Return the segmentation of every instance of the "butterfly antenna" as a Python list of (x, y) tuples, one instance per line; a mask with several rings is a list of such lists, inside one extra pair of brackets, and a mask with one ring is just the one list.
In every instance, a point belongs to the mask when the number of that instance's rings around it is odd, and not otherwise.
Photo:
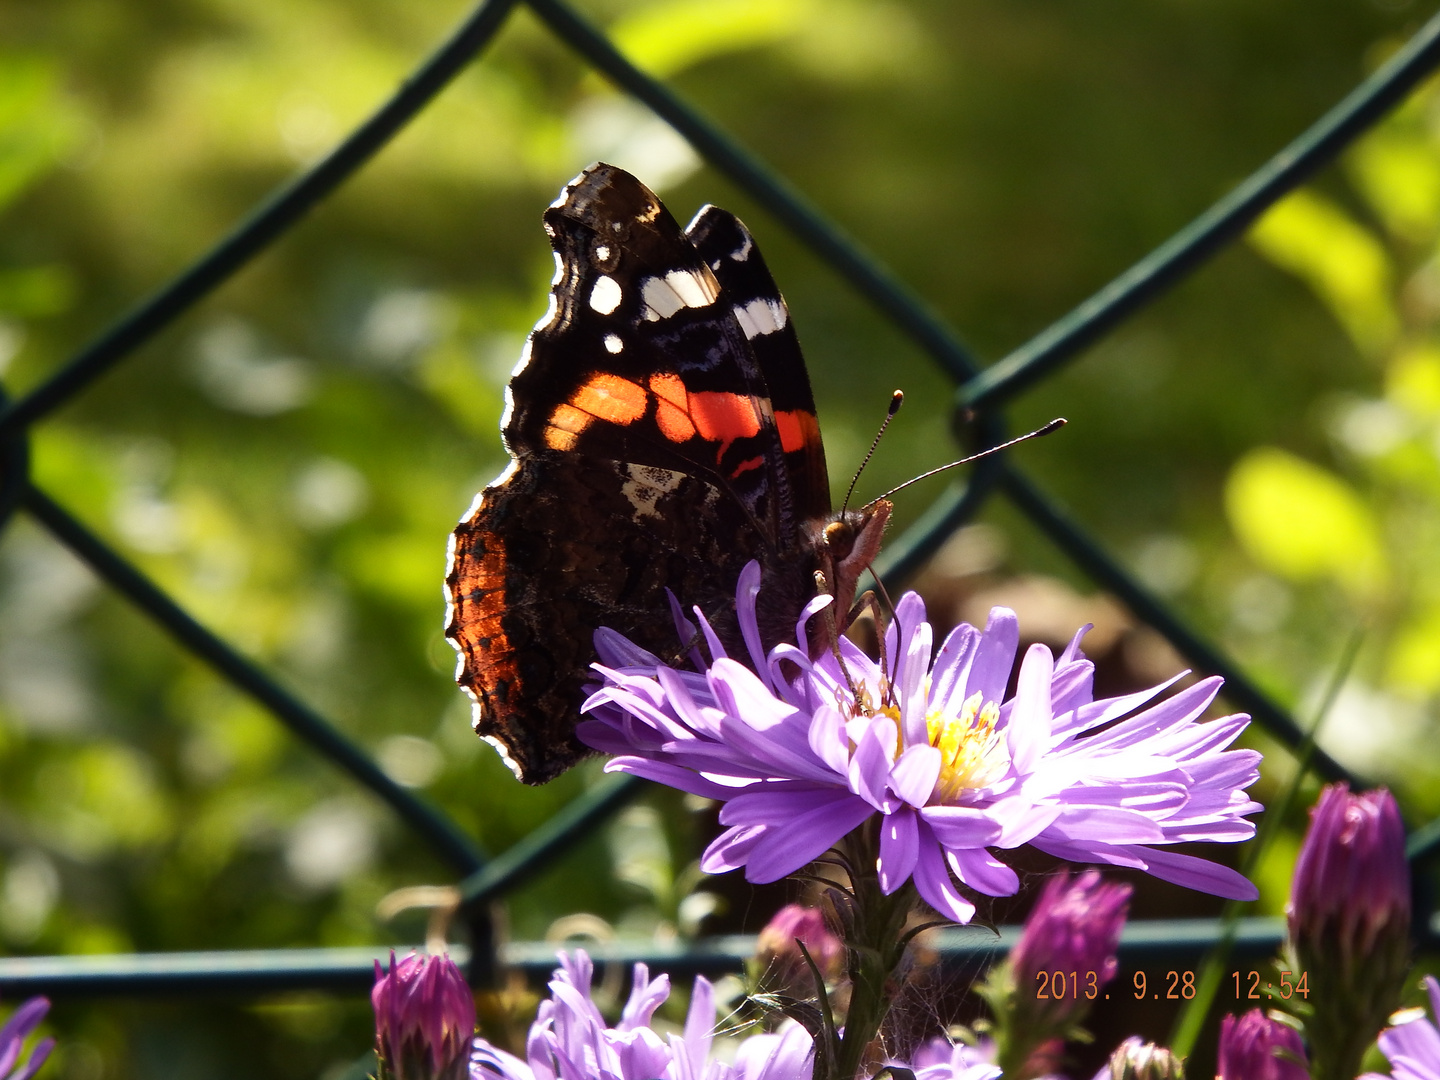
[(961, 465), (974, 462), (1029, 440), (1047, 435), (1064, 426), (1068, 422), (1063, 418), (1055, 418), (1043, 426), (1023, 435), (989, 448), (978, 453), (949, 463), (918, 475), (879, 496), (869, 504), (887, 498), (919, 481)]
[(848, 502), (853, 493), (859, 478), (875, 451), (890, 422), (898, 412), (904, 400), (904, 395), (902, 391), (897, 389), (893, 394), (886, 416), (879, 429), (865, 457), (855, 472), (845, 498), (842, 504), (841, 512), (842, 516), (848, 507)]

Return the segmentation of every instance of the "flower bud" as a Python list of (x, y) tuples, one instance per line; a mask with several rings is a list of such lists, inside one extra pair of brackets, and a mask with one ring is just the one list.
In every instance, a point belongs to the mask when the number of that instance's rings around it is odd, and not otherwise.
[(1317, 1080), (1349, 1080), (1357, 1074), (1363, 1054), (1398, 1003), (1410, 961), (1411, 892), (1403, 826), (1393, 797), (1384, 788), (1354, 796), (1344, 783), (1326, 786), (1311, 813), (1312, 821), (1297, 862), (1287, 914), (1297, 982), (1304, 974), (1313, 1018), (1308, 1023)]
[(1076, 1036), (1075, 1029), (1119, 968), (1116, 953), (1128, 909), (1130, 886), (1103, 882), (1098, 871), (1088, 870), (1072, 880), (1066, 872), (1050, 880), (1037, 901), (1007, 962), (994, 969), (977, 990), (992, 1007), (998, 1062), (1007, 1080), (1023, 1080), (1053, 1072), (1066, 1039)]
[(788, 904), (779, 910), (757, 937), (756, 950), (760, 981), (767, 987), (785, 990), (797, 996), (808, 997), (815, 993), (814, 977), (797, 943), (802, 942), (826, 982), (832, 982), (841, 974), (845, 953), (843, 942), (828, 927), (820, 910), (797, 904)]
[(1262, 1009), (1254, 1009), (1237, 1019), (1232, 1015), (1225, 1016), (1222, 1021), (1218, 1052), (1217, 1080), (1310, 1080), (1307, 1061), (1300, 1034), (1287, 1024), (1268, 1015)]
[(376, 1050), (380, 1065), (378, 1080), (462, 1080), (467, 1074), (475, 1027), (474, 998), (462, 974), (448, 956), (420, 956), (412, 953), (397, 964), (392, 950), (388, 974), (375, 962), (376, 982), (371, 994), (376, 1023)]
[(1131, 886), (1104, 882), (1097, 870), (1088, 870), (1071, 880), (1067, 873), (1050, 879), (1028, 918), (1010, 958), (1014, 974), (1018, 1009), (1030, 1017), (1033, 1025), (1051, 1035), (1061, 1034), (1064, 1028), (1080, 1020), (1103, 987), (1113, 979), (1119, 966), (1116, 953), (1128, 910)]
[(1116, 1049), (1106, 1065), (1096, 1075), (1094, 1080), (1184, 1080), (1183, 1060), (1167, 1049), (1145, 1041), (1137, 1036), (1131, 1036), (1123, 1041)]

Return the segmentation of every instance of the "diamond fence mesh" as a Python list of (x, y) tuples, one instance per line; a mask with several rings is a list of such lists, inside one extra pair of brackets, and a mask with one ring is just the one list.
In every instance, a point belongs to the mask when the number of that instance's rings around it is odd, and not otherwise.
[[(497, 963), (548, 968), (549, 952), (518, 944), (497, 952), (487, 908), (630, 801), (643, 786), (630, 778), (603, 783), (511, 849), (492, 857), (441, 811), (394, 781), (331, 722), (189, 614), (142, 572), (33, 482), (28, 471), (28, 433), (229, 279), (367, 163), (497, 36), (521, 0), (486, 0), (384, 105), (318, 164), (276, 193), (184, 272), (113, 325), (33, 390), (5, 404), (0, 416), (0, 527), (17, 513), (28, 514), (169, 635), (358, 783), (373, 792), (451, 868), (459, 882), (461, 920), (469, 931), (472, 982), (492, 980)], [(977, 449), (1003, 441), (1008, 432), (1003, 407), (1155, 300), (1235, 239), (1268, 208), (1332, 160), (1440, 65), (1440, 15), (1432, 19), (1363, 84), (1210, 209), (1044, 331), (994, 364), (983, 366), (954, 333), (897, 277), (858, 246), (782, 178), (665, 85), (634, 67), (605, 36), (562, 0), (523, 0), (533, 15), (589, 65), (671, 125), (712, 166), (748, 194), (925, 353), (953, 381), (955, 432)], [(1007, 499), (1077, 567), (1161, 634), (1198, 670), (1224, 676), (1226, 697), (1293, 751), (1306, 743), (1301, 727), (1228, 657), (1188, 626), (1173, 608), (1149, 590), (1013, 463), (998, 456), (981, 463), (967, 482), (939, 497), (912, 527), (890, 543), (876, 572), (889, 583), (906, 579), (993, 495)], [(251, 952), (0, 959), (0, 994), (88, 995), (220, 991), (260, 994), (281, 988), (366, 988), (373, 954), (365, 950), (279, 950)], [(738, 967), (749, 943), (718, 938), (689, 949), (640, 952), (616, 946), (604, 954), (678, 971)], [(1126, 948), (1143, 953), (1198, 953), (1218, 940), (1219, 923), (1203, 921), (1132, 926)], [(1244, 920), (1237, 948), (1259, 955), (1276, 947), (1282, 929), (1275, 920)], [(1427, 861), (1440, 847), (1440, 821), (1412, 833), (1410, 857)], [(1342, 765), (1317, 749), (1309, 765), (1326, 779), (1353, 779)], [(993, 941), (957, 939), (947, 947), (961, 953), (994, 949)], [(1429, 909), (1416, 923), (1429, 931)]]

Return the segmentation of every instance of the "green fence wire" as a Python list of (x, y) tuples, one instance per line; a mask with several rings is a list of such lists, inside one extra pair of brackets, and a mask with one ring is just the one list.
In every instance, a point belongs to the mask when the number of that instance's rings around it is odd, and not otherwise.
[[(939, 317), (902, 282), (747, 149), (669, 88), (632, 65), (598, 29), (562, 0), (485, 0), (389, 99), (323, 160), (275, 193), (193, 265), (115, 323), (35, 388), (13, 403), (0, 391), (0, 529), (22, 509), (188, 650), (391, 807), (460, 877), (461, 918), (470, 932), (470, 978), (479, 985), (492, 978), (498, 964), (549, 969), (550, 948), (520, 943), (496, 948), (487, 907), (590, 833), (645, 786), (632, 778), (611, 779), (580, 798), (511, 849), (492, 859), (441, 811), (398, 785), (329, 721), (183, 610), (139, 570), (31, 481), (27, 440), (30, 427), (73, 399), (227, 280), (363, 166), (489, 44), (521, 2), (590, 65), (674, 127), (708, 163), (736, 183), (923, 350), (955, 381), (956, 424), (982, 447), (1002, 442), (1007, 431), (1000, 405), (1053, 372), (1222, 250), (1264, 211), (1341, 152), (1440, 65), (1440, 14), (1355, 91), (1213, 207), (1072, 311), (1003, 359), (986, 368)], [(886, 551), (877, 570), (888, 582), (906, 578), (993, 494), (1004, 495), (1083, 572), (1117, 597), (1201, 671), (1225, 677), (1225, 695), (1292, 751), (1305, 740), (1293, 718), (1143, 585), (1013, 464), (997, 456), (935, 501)], [(247, 952), (0, 959), (0, 991), (74, 996), (209, 991), (257, 994), (296, 988), (363, 989), (370, 981), (372, 951), (299, 949)], [(1143, 956), (1198, 955), (1218, 938), (1218, 924), (1202, 920), (1142, 922), (1127, 929), (1126, 950)], [(749, 939), (717, 939), (666, 952), (618, 953), (608, 960), (642, 959), (675, 972), (734, 968), (749, 948)], [(1240, 938), (1258, 956), (1274, 949), (1282, 931), (1274, 920), (1248, 920)], [(1410, 859), (1430, 859), (1440, 847), (1440, 821), (1411, 833)], [(975, 960), (1007, 946), (1001, 941), (946, 940), (946, 953)], [(1335, 760), (1316, 751), (1311, 766), (1325, 778), (1355, 779)], [(1429, 906), (1415, 920), (1425, 935), (1435, 936)]]

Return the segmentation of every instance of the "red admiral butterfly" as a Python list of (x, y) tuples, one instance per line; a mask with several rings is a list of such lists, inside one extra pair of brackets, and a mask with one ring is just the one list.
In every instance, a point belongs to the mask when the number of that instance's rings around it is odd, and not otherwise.
[[(664, 590), (704, 611), (732, 656), (746, 657), (733, 609), (738, 572), (751, 558), (761, 562), (760, 626), (766, 649), (790, 637), (822, 571), (842, 621), (851, 607), (857, 578), (875, 556), (892, 506), (883, 498), (857, 511), (832, 514), (826, 465), (810, 382), (785, 304), (748, 230), (732, 213), (706, 205), (683, 232), (659, 199), (631, 174), (598, 163), (573, 180), (543, 216), (557, 262), (548, 311), (532, 333), (508, 386), (502, 437), (514, 460), (479, 496), (451, 537), (446, 633), (459, 653), (457, 680), (475, 700), (475, 727), (525, 783), (545, 783), (589, 752), (574, 736), (598, 626), (609, 626), (660, 656), (676, 652), (675, 632)], [(812, 655), (830, 647), (835, 620), (816, 619), (809, 644)]]

